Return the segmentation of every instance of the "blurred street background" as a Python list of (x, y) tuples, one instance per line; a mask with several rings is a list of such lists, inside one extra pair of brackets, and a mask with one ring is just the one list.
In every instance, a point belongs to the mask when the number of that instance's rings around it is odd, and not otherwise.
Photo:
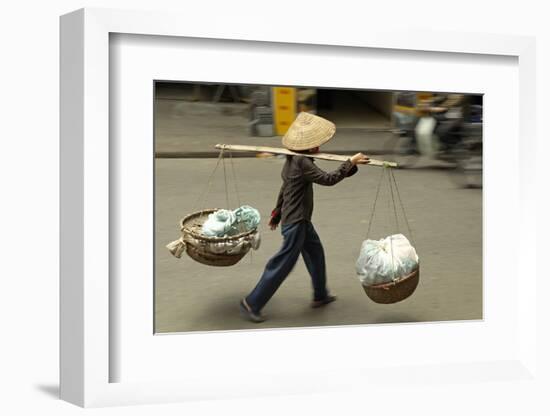
[[(240, 86), (206, 84), (156, 83), (155, 116), (155, 206), (156, 210), (155, 273), (155, 329), (156, 333), (240, 329), (482, 319), (482, 236), (481, 97), (450, 94), (313, 89), (308, 88)], [(311, 111), (334, 122), (337, 128), (335, 137), (321, 148), (323, 152), (351, 155), (359, 151), (380, 159), (397, 161), (403, 168), (395, 172), (421, 263), (420, 284), (411, 298), (392, 305), (378, 305), (367, 298), (355, 273), (355, 262), (364, 239), (381, 168), (363, 165), (357, 174), (334, 187), (315, 186), (315, 206), (313, 222), (325, 246), (330, 290), (339, 297), (336, 302), (318, 310), (310, 309), (311, 291), (310, 279), (302, 259), (264, 310), (269, 320), (259, 325), (243, 321), (239, 314), (238, 301), (254, 287), (266, 263), (282, 244), (280, 229), (269, 231), (267, 223), (281, 184), (280, 174), (285, 158), (260, 154), (235, 152), (225, 160), (226, 178), (222, 167), (218, 169), (203, 200), (219, 152), (214, 147), (217, 143), (281, 147), (281, 136), (299, 111)], [(181, 259), (174, 258), (164, 246), (179, 237), (179, 219), (202, 208), (235, 208), (241, 204), (251, 205), (260, 211), (262, 243), (259, 251), (252, 251), (235, 266), (220, 268), (199, 264), (184, 254)], [(407, 234), (402, 217), (397, 231), (391, 209), (389, 191), (382, 189), (369, 239), (378, 239), (398, 231)], [(333, 170), (339, 165), (335, 162), (317, 161), (323, 170)]]

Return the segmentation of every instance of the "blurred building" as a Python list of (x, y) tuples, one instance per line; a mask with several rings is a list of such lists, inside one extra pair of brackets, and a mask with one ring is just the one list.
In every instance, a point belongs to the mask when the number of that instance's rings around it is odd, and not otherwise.
[[(418, 114), (418, 103), (435, 95), (431, 93), (415, 92), (370, 91), (350, 89), (337, 89), (281, 86), (234, 85), (206, 83), (196, 84), (188, 83), (156, 82), (156, 97), (160, 99), (189, 101), (199, 103), (220, 104), (227, 112), (229, 107), (242, 110), (248, 123), (248, 131), (251, 136), (265, 136), (283, 135), (300, 111), (309, 111), (333, 121), (340, 128), (356, 128), (380, 131), (397, 129), (413, 124)], [(469, 103), (481, 106), (482, 95), (468, 97)]]
[(250, 133), (254, 135), (280, 135), (284, 133), (299, 111), (309, 111), (331, 120), (340, 127), (379, 129), (390, 129), (392, 125), (393, 92), (296, 87), (278, 87), (239, 85), (174, 83), (168, 82), (157, 82), (156, 87), (156, 98), (192, 101), (196, 102), (244, 105), (249, 106)]

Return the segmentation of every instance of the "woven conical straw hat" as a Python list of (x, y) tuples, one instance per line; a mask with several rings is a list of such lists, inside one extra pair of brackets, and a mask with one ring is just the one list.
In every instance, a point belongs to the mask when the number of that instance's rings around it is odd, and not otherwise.
[(325, 119), (307, 112), (300, 112), (283, 137), (282, 142), (285, 147), (290, 150), (297, 151), (311, 149), (319, 146), (330, 140), (334, 135), (336, 128), (333, 123)]

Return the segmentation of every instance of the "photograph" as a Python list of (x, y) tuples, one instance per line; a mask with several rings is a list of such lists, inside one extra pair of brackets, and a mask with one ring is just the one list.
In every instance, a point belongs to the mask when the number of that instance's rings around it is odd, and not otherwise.
[(216, 331), (475, 320), (483, 320), (483, 172), (482, 165), (483, 95), (453, 92), (344, 89), (310, 86), (225, 84), (155, 80), (154, 89), (154, 334), (167, 334)]
[(94, 416), (230, 416), (259, 411), (262, 416), (326, 415), (419, 416), (506, 415), (549, 416), (550, 380), (550, 304), (544, 297), (550, 290), (546, 261), (550, 231), (547, 161), (550, 143), (545, 115), (550, 112), (550, 30), (546, 2), (464, 1), (454, 7), (442, 2), (330, 2), (170, 1), (90, 0), (85, 2), (26, 0), (2, 4), (2, 116), (3, 237), (2, 241), (3, 391), (0, 414), (73, 416), (91, 408)]

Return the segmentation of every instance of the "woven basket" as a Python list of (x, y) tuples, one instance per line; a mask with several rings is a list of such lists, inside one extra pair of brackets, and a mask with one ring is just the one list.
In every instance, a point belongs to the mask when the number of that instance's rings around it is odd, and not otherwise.
[(186, 251), (189, 256), (196, 261), (205, 265), (222, 267), (231, 266), (237, 263), (246, 255), (250, 248), (250, 244), (244, 251), (236, 254), (218, 253), (214, 253), (208, 250), (208, 243), (219, 243), (236, 242), (244, 237), (252, 237), (257, 231), (253, 230), (227, 237), (210, 237), (204, 236), (201, 232), (202, 226), (210, 214), (215, 212), (219, 209), (208, 209), (193, 213), (183, 218), (180, 222), (181, 229), (186, 246)]
[(416, 270), (398, 280), (386, 283), (368, 286), (363, 286), (363, 288), (368, 297), (375, 302), (381, 304), (392, 304), (403, 300), (409, 297), (415, 290), (419, 281), (419, 266)]
[(237, 263), (248, 253), (244, 252), (234, 255), (211, 253), (206, 250), (201, 250), (201, 248), (188, 244), (186, 251), (189, 256), (196, 261), (205, 265), (223, 267), (235, 265)]

